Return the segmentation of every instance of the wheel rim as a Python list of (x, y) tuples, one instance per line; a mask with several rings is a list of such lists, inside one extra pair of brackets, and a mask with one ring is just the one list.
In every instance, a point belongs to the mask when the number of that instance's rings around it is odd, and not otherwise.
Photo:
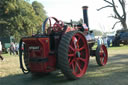
[(107, 49), (103, 44), (100, 48), (99, 55), (100, 53), (100, 60), (102, 65), (105, 65), (107, 62), (108, 54), (107, 53)]
[(80, 77), (84, 75), (86, 71), (88, 66), (89, 56), (89, 52), (87, 42), (85, 39), (85, 38), (82, 34), (78, 33), (77, 33), (73, 36), (72, 37), (72, 38), (70, 42), (68, 53), (68, 59), (69, 65), (72, 70), (72, 72), (76, 77)]

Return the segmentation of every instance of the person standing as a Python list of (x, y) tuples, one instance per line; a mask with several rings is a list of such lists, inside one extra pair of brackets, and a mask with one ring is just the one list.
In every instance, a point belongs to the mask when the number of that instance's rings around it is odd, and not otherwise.
[(97, 41), (98, 45), (99, 46), (103, 44), (103, 42), (102, 38), (98, 37)]
[(19, 48), (18, 44), (15, 44), (15, 51), (17, 56), (18, 54), (19, 49), (18, 46)]
[(2, 45), (0, 40), (0, 59), (3, 60), (3, 57), (1, 56), (2, 50)]
[(106, 47), (108, 47), (108, 42), (106, 41), (108, 41), (107, 37), (103, 37), (103, 42)]
[(10, 56), (13, 52), (13, 55), (15, 55), (15, 44), (12, 42), (11, 41), (10, 48)]

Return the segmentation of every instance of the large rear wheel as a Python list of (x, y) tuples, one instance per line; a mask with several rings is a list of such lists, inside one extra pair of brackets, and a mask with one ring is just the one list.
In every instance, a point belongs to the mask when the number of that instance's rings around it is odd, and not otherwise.
[(59, 67), (64, 74), (68, 79), (77, 79), (83, 76), (85, 73), (87, 69), (89, 60), (89, 50), (87, 42), (84, 36), (81, 32), (77, 31), (73, 31), (69, 32), (67, 34), (63, 35), (59, 45), (58, 52), (58, 63)]

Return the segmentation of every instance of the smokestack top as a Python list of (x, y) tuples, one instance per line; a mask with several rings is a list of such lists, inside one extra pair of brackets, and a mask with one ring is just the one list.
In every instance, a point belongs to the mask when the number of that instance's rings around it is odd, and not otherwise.
[[(83, 11), (83, 16), (84, 22), (87, 26), (89, 28), (88, 19), (88, 6), (84, 6), (82, 7)], [(88, 30), (89, 30), (89, 29), (88, 29)]]
[(81, 8), (85, 9), (88, 9), (88, 6), (84, 6)]

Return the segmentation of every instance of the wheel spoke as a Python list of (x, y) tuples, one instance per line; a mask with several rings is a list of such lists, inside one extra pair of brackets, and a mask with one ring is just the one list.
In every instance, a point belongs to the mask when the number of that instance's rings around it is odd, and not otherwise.
[(100, 57), (104, 58), (105, 56), (105, 55), (104, 51), (101, 51), (100, 53)]
[(69, 65), (71, 61), (71, 58), (68, 59)]
[(104, 59), (105, 55), (104, 57), (104, 51), (102, 49), (102, 52), (100, 54), (100, 59), (102, 64), (104, 64)]
[(78, 51), (80, 51), (86, 48), (84, 46), (78, 49)]
[(104, 56), (102, 52), (100, 52), (100, 57), (102, 57), (103, 59)]
[(104, 63), (103, 59), (105, 58), (101, 57), (100, 60), (103, 65)]
[(103, 54), (104, 58), (106, 55), (104, 52)]
[(78, 67), (78, 68), (80, 72), (83, 70), (79, 67), (81, 66), (77, 63), (79, 62), (75, 62), (77, 67)]
[(78, 41), (82, 38), (78, 37), (77, 42), (78, 43), (80, 42)]
[(82, 38), (78, 37), (76, 44), (78, 49), (79, 49), (79, 40)]
[(69, 58), (69, 65), (72, 65), (74, 61), (74, 59), (71, 60), (71, 58)]
[(76, 63), (72, 63), (72, 68), (74, 73), (75, 71), (76, 65), (74, 64)]
[(69, 47), (72, 51), (76, 51), (75, 50), (70, 44)]
[(72, 37), (72, 41), (73, 43), (75, 48), (77, 48), (77, 43), (76, 45), (77, 41), (77, 40), (75, 36)]
[(71, 57), (75, 56), (74, 52), (73, 54), (68, 54), (69, 57)]
[(82, 58), (77, 58), (77, 59), (82, 61), (85, 62), (87, 60)]
[(80, 44), (76, 43), (77, 49), (79, 49), (79, 45)]

